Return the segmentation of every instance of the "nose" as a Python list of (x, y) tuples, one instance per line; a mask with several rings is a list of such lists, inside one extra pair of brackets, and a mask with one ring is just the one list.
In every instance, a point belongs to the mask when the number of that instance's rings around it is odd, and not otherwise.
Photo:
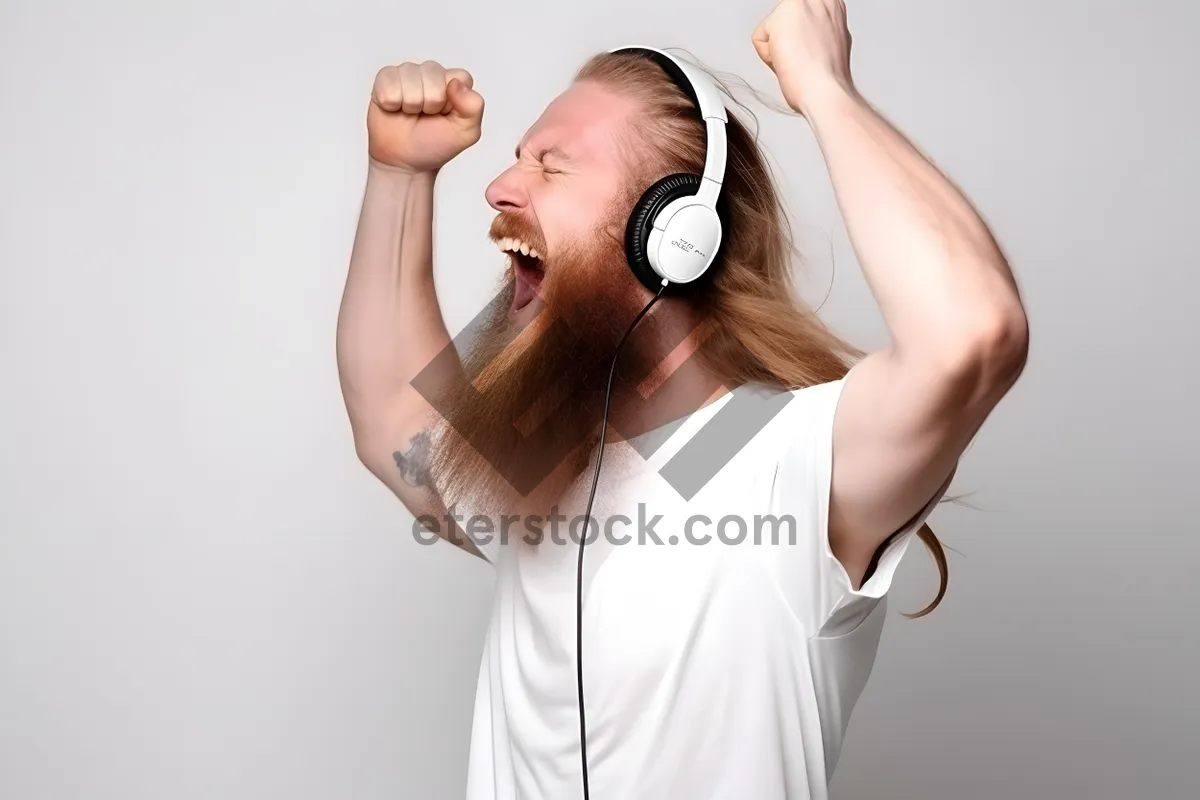
[(485, 197), (489, 205), (498, 212), (511, 212), (521, 210), (527, 205), (528, 199), (520, 178), (516, 165), (500, 174), (490, 183), (485, 191)]

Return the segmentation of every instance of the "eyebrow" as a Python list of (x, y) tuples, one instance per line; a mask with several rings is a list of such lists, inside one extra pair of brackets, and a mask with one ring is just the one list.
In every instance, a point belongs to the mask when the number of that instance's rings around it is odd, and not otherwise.
[[(558, 146), (550, 146), (552, 147), (543, 148), (538, 151), (535, 156), (536, 160), (540, 161), (544, 160), (546, 156), (554, 156), (566, 161), (571, 161), (575, 160), (571, 156)], [(518, 160), (520, 160), (522, 148), (519, 143), (514, 151), (514, 157)]]

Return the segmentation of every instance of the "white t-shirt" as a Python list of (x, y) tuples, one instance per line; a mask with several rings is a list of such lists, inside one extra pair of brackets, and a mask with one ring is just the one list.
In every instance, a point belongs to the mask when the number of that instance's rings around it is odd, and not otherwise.
[[(844, 379), (791, 392), (773, 392), (744, 386), (682, 420), (631, 442), (607, 446), (593, 512), (606, 535), (589, 538), (584, 554), (583, 663), (590, 796), (596, 800), (801, 800), (825, 798), (849, 718), (872, 669), (885, 615), (885, 600), (895, 569), (918, 528), (944, 494), (953, 475), (886, 551), (866, 584), (856, 592), (828, 544), (827, 523), (833, 417)], [(469, 800), (573, 800), (582, 796), (576, 668), (576, 588), (579, 524), (570, 536), (565, 519), (557, 521), (558, 544), (548, 538), (534, 549), (521, 542), (522, 524), (512, 523), (507, 540), (474, 530), (480, 549), (497, 570), (494, 603), (478, 678), (466, 795)], [(561, 510), (570, 518), (583, 514), (592, 477), (589, 469)]]

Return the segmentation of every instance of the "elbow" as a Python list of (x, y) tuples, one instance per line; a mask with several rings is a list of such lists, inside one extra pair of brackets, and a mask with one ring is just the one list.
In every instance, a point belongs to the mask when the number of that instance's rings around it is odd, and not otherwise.
[(364, 439), (355, 434), (353, 444), (355, 456), (360, 462), (364, 466), (373, 472), (378, 458), (378, 449)]
[(378, 426), (360, 424), (352, 426), (354, 453), (358, 460), (373, 474), (380, 475), (383, 469), (387, 468), (391, 461), (391, 453), (394, 448), (388, 447), (392, 442), (380, 432)]
[(388, 449), (378, 440), (360, 442), (356, 438), (354, 450), (357, 459), (362, 466), (373, 477), (387, 484), (397, 467), (394, 457)]
[(998, 388), (1006, 390), (1013, 385), (1023, 372), (1027, 361), (1029, 346), (1028, 320), (1023, 306), (1015, 300), (1010, 306), (996, 310), (989, 318), (988, 323), (980, 333), (978, 348), (985, 367), (984, 371)]
[(910, 339), (905, 347), (895, 346), (894, 352), (926, 386), (941, 388), (947, 396), (956, 398), (953, 404), (974, 404), (994, 405), (1016, 382), (1022, 373), (1027, 359), (1029, 338), (1027, 318), (1019, 302), (1005, 301), (962, 315), (964, 322), (932, 331), (915, 343)]
[(926, 384), (938, 387), (956, 404), (992, 406), (1015, 384), (1024, 371), (1029, 349), (1029, 324), (1023, 302), (1014, 283), (1008, 279), (999, 279), (1000, 271), (994, 271), (988, 279), (971, 291), (945, 298), (945, 304), (940, 309), (932, 308), (915, 324), (908, 337), (894, 336), (892, 351), (914, 374), (921, 375)]
[(1028, 320), (1019, 301), (986, 310), (977, 315), (970, 329), (953, 338), (954, 344), (942, 360), (943, 373), (960, 387), (969, 389), (970, 394), (995, 402), (1015, 384), (1024, 370), (1028, 355), (1029, 343)]
[(349, 417), (349, 425), (353, 449), (355, 456), (372, 474), (379, 475), (381, 466), (381, 455), (387, 452), (384, 438), (381, 434), (380, 425), (375, 416), (350, 412)]

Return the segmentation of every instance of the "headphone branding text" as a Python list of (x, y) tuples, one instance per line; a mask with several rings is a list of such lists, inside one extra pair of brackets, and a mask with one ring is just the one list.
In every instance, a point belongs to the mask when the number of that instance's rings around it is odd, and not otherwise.
[(694, 253), (702, 257), (707, 257), (707, 254), (696, 249), (693, 244), (681, 238), (670, 241), (671, 245), (676, 247), (687, 253)]

